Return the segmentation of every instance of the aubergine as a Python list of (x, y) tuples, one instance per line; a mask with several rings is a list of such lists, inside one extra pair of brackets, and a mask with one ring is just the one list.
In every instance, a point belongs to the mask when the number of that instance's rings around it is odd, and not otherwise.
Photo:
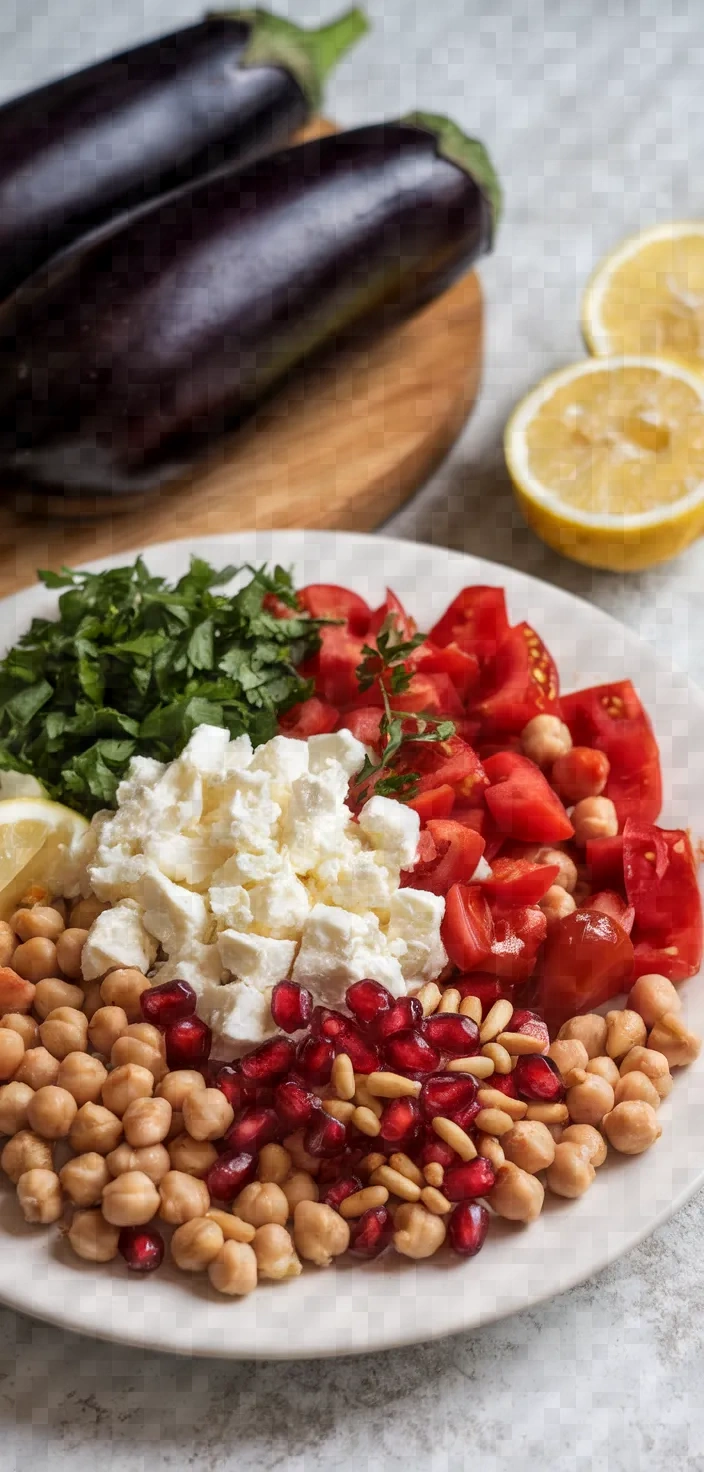
[(257, 10), (207, 15), (202, 21), (129, 50), (14, 99), (0, 107), (0, 297), (7, 295), (48, 258), (110, 217), (226, 164), (242, 165), (287, 142), (320, 106), (323, 82), (335, 63), (368, 27), (362, 11), (354, 9), (320, 30), (305, 30), (277, 16)]
[(484, 147), (444, 118), (416, 113), (403, 119), (318, 138), (260, 160), (243, 171), (223, 171), (146, 208), (68, 249), (22, 287), (0, 311), (0, 468), (13, 478), (66, 498), (121, 496), (158, 487), (180, 473), (313, 351), (357, 331), (406, 314), (441, 291), (491, 246), (500, 206), (500, 189)]

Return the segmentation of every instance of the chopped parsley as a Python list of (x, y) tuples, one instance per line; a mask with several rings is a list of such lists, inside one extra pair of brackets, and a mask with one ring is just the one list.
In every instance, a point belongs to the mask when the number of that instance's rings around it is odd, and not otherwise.
[(420, 778), (419, 772), (397, 766), (400, 752), (404, 763), (411, 758), (405, 747), (448, 741), (455, 733), (454, 723), (425, 712), (417, 715), (393, 710), (391, 702), (393, 697), (405, 693), (410, 685), (413, 673), (407, 662), (414, 650), (426, 640), (426, 634), (418, 633), (406, 640), (402, 637), (393, 615), (389, 613), (378, 635), (376, 649), (364, 644), (362, 651), (364, 658), (355, 671), (360, 692), (368, 691), (378, 679), (384, 708), (380, 726), (382, 749), (378, 763), (367, 757), (356, 781), (359, 799), (363, 800), (372, 789), (378, 795), (392, 797), (402, 801), (411, 799), (417, 795)]

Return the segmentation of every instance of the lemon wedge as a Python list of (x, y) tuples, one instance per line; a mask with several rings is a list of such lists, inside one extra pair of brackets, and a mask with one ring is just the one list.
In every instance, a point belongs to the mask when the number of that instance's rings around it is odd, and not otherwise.
[(669, 222), (629, 238), (599, 264), (586, 287), (582, 305), (582, 329), (589, 351), (599, 356), (617, 354), (673, 355), (704, 372), (704, 221)]
[(520, 506), (530, 526), (552, 547), (579, 562), (614, 570), (636, 570), (669, 559), (690, 544), (704, 528), (704, 377), (677, 361), (644, 356), (586, 359), (548, 377), (523, 399), (512, 414), (505, 432), (505, 454)]
[(0, 801), (0, 918), (7, 918), (30, 887), (45, 890), (52, 896), (62, 893), (75, 874), (82, 840), (89, 827), (87, 820), (69, 808), (41, 797), (20, 797)]

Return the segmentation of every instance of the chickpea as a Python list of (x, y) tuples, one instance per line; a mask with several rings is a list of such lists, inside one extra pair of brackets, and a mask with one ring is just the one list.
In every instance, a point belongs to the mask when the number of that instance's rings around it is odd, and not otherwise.
[(702, 1044), (701, 1039), (685, 1025), (680, 1017), (674, 1013), (666, 1013), (657, 1020), (648, 1037), (648, 1047), (658, 1051), (667, 1058), (670, 1068), (686, 1066), (694, 1061), (699, 1055)]
[(20, 1013), (8, 1013), (0, 1019), (0, 1031), (9, 1030), (18, 1034), (22, 1039), (25, 1049), (34, 1049), (39, 1043), (39, 1034), (38, 1025), (34, 1018), (28, 1015)]
[(307, 1152), (303, 1143), (304, 1132), (300, 1130), (283, 1139), (283, 1144), (290, 1155), (294, 1166), (297, 1171), (303, 1171), (312, 1176), (316, 1176), (320, 1168), (320, 1160)]
[(167, 1070), (164, 1054), (138, 1038), (130, 1037), (127, 1031), (115, 1041), (111, 1050), (110, 1059), (112, 1068), (116, 1068), (126, 1065), (137, 1065), (150, 1071), (157, 1082), (163, 1077)]
[(550, 1045), (547, 1056), (555, 1063), (564, 1078), (576, 1068), (586, 1069), (588, 1061), (587, 1051), (583, 1043), (578, 1039), (557, 1039)]
[(194, 1091), (187, 1095), (183, 1103), (183, 1116), (185, 1127), (192, 1139), (198, 1141), (212, 1141), (222, 1138), (233, 1122), (234, 1112), (232, 1106), (219, 1088), (207, 1088)]
[(582, 1042), (587, 1052), (589, 1059), (604, 1055), (607, 1031), (606, 1019), (597, 1014), (592, 1013), (574, 1017), (563, 1024), (558, 1033), (558, 1040), (572, 1040), (576, 1039)]
[(108, 1183), (103, 1190), (102, 1203), (103, 1214), (108, 1222), (118, 1227), (147, 1224), (159, 1209), (159, 1192), (153, 1183), (142, 1171), (124, 1173)]
[(572, 740), (568, 727), (555, 715), (543, 714), (532, 718), (523, 729), (521, 733), (521, 748), (525, 756), (541, 767), (547, 767), (572, 748)]
[(652, 1081), (644, 1074), (634, 1069), (619, 1079), (614, 1092), (615, 1105), (625, 1101), (639, 1100), (648, 1103), (653, 1109), (657, 1110), (661, 1102), (660, 1097)]
[(88, 1031), (88, 1035), (91, 1045), (101, 1054), (106, 1057), (110, 1057), (112, 1047), (119, 1037), (123, 1035), (128, 1025), (127, 1016), (123, 1008), (111, 1005), (107, 1006), (103, 1005), (96, 1010), (90, 1020)]
[(18, 909), (11, 918), (10, 924), (22, 943), (37, 938), (47, 938), (55, 943), (65, 929), (65, 922), (60, 913), (53, 907), (38, 905), (31, 908)]
[(610, 1084), (612, 1088), (615, 1088), (620, 1076), (617, 1064), (609, 1057), (604, 1056), (594, 1058), (589, 1060), (584, 1071), (588, 1074), (592, 1074), (600, 1077)]
[(568, 1089), (565, 1101), (567, 1106), (571, 1122), (599, 1126), (604, 1115), (613, 1108), (614, 1094), (613, 1086), (598, 1074), (588, 1074), (583, 1081), (574, 1085)]
[(218, 1159), (218, 1152), (212, 1143), (205, 1141), (195, 1141), (187, 1133), (182, 1133), (169, 1141), (167, 1147), (172, 1169), (197, 1178), (204, 1178), (211, 1166)]
[(636, 1047), (630, 1050), (620, 1065), (620, 1073), (622, 1077), (629, 1072), (636, 1070), (642, 1072), (652, 1081), (659, 1095), (661, 1100), (668, 1096), (672, 1087), (672, 1079), (668, 1060), (662, 1052), (658, 1051), (653, 1047)]
[(72, 1094), (78, 1106), (88, 1102), (100, 1103), (102, 1089), (108, 1075), (107, 1070), (100, 1060), (84, 1052), (75, 1052), (67, 1055), (59, 1066), (57, 1084)]
[(221, 1209), (210, 1207), (206, 1217), (215, 1221), (220, 1227), (225, 1240), (234, 1240), (251, 1243), (255, 1235), (255, 1228), (250, 1224), (242, 1222), (239, 1218)]
[(83, 1004), (82, 1009), (89, 1023), (97, 1010), (103, 1006), (102, 1001), (99, 982), (92, 982), (86, 984)]
[(20, 976), (8, 965), (0, 970), (0, 1012), (3, 1016), (9, 1013), (28, 1014), (32, 1008), (35, 991), (34, 983)]
[(569, 1126), (562, 1131), (561, 1141), (573, 1144), (579, 1147), (586, 1148), (591, 1163), (596, 1169), (605, 1161), (607, 1153), (607, 1145), (601, 1133), (593, 1126), (586, 1124), (578, 1124)]
[(88, 1038), (88, 1022), (83, 1013), (75, 1008), (67, 1006), (60, 1006), (50, 1012), (46, 1019), (40, 1026), (39, 1030), (42, 1043), (51, 1053), (61, 1061), (71, 1052), (86, 1050)]
[(516, 1123), (510, 1132), (503, 1136), (501, 1143), (506, 1159), (528, 1173), (535, 1174), (551, 1165), (555, 1152), (555, 1143), (547, 1127), (539, 1122), (523, 1120)]
[(681, 1009), (681, 999), (677, 990), (670, 980), (661, 974), (643, 974), (635, 981), (628, 998), (628, 1006), (640, 1014), (647, 1028), (651, 1028), (666, 1013), (678, 1013)]
[(69, 914), (69, 924), (71, 928), (81, 928), (88, 931), (100, 914), (110, 907), (109, 903), (100, 901), (94, 895), (80, 900), (73, 905)]
[[(505, 1163), (505, 1153), (497, 1138), (493, 1136), (479, 1133), (475, 1141), (478, 1154), (484, 1158), (488, 1158), (496, 1170)], [(429, 1185), (439, 1189), (443, 1185), (444, 1171), (442, 1166), (432, 1163), (424, 1168), (425, 1179)]]
[(490, 1203), (498, 1215), (507, 1219), (522, 1222), (531, 1222), (539, 1217), (544, 1201), (544, 1188), (535, 1175), (529, 1173), (508, 1161), (497, 1173), (494, 1186), (488, 1197)]
[(221, 1228), (216, 1221), (207, 1217), (189, 1219), (176, 1229), (171, 1239), (171, 1252), (174, 1262), (182, 1271), (197, 1272), (206, 1270), (222, 1249), (225, 1239)]
[(576, 864), (569, 854), (562, 849), (543, 845), (532, 845), (524, 851), (524, 857), (529, 858), (534, 862), (546, 866), (558, 866), (558, 874), (553, 882), (572, 895), (578, 883), (578, 872)]
[(583, 798), (572, 810), (571, 819), (575, 831), (574, 842), (579, 847), (584, 847), (589, 840), (616, 836), (618, 832), (618, 820), (614, 804), (610, 799), (602, 796)]
[(60, 1007), (69, 1007), (81, 1010), (84, 1002), (84, 992), (81, 987), (55, 977), (51, 977), (38, 982), (36, 986), (34, 1000), (34, 1010), (42, 1022), (52, 1011)]
[(84, 928), (72, 927), (63, 931), (56, 941), (57, 959), (60, 971), (70, 980), (80, 982), (82, 977), (81, 962), (83, 947), (88, 935), (88, 930)]
[(19, 1204), (25, 1219), (28, 1223), (49, 1224), (59, 1219), (63, 1211), (63, 1205), (60, 1181), (58, 1175), (52, 1170), (41, 1168), (34, 1168), (22, 1174), (17, 1184), (17, 1195)]
[(44, 1140), (29, 1130), (22, 1129), (7, 1142), (0, 1157), (0, 1165), (11, 1181), (16, 1185), (23, 1173), (36, 1168), (52, 1170), (53, 1164), (52, 1147)]
[(27, 1126), (28, 1108), (35, 1091), (27, 1084), (15, 1080), (0, 1087), (0, 1135), (12, 1136)]
[(162, 1219), (174, 1225), (180, 1225), (194, 1217), (205, 1216), (210, 1205), (210, 1196), (205, 1182), (187, 1173), (172, 1169), (162, 1179), (159, 1186), (160, 1205), (158, 1210)]
[(79, 1108), (70, 1130), (69, 1141), (72, 1149), (78, 1154), (93, 1152), (106, 1156), (115, 1149), (122, 1137), (122, 1120), (104, 1106), (88, 1102)]
[(610, 1058), (618, 1060), (624, 1057), (632, 1047), (645, 1045), (646, 1037), (646, 1029), (644, 1021), (636, 1011), (625, 1009), (611, 1011), (606, 1014), (607, 1032), (606, 1052)]
[(184, 1070), (169, 1071), (159, 1083), (156, 1090), (157, 1096), (166, 1098), (174, 1111), (182, 1111), (185, 1099), (189, 1093), (205, 1090), (206, 1084), (203, 1075), (196, 1070)]
[(133, 1063), (129, 1063), (116, 1068), (108, 1076), (103, 1087), (103, 1104), (121, 1119), (130, 1103), (139, 1098), (148, 1098), (152, 1096), (154, 1085), (154, 1077), (150, 1070)]
[(57, 967), (57, 956), (55, 943), (48, 938), (36, 937), (21, 944), (15, 949), (12, 960), (12, 967), (19, 976), (35, 984), (42, 980), (56, 975)]
[(55, 1058), (42, 1046), (37, 1046), (25, 1051), (21, 1062), (15, 1074), (15, 1081), (26, 1084), (35, 1091), (47, 1085), (58, 1083), (59, 1061)]
[(281, 1187), (273, 1183), (254, 1181), (242, 1189), (232, 1206), (233, 1213), (256, 1228), (269, 1224), (285, 1225), (289, 1215), (289, 1207), (287, 1199)]
[(224, 1242), (216, 1257), (208, 1265), (208, 1274), (212, 1287), (221, 1293), (234, 1296), (243, 1296), (253, 1291), (257, 1285), (257, 1260), (253, 1249), (250, 1245), (232, 1240)]
[(629, 1154), (639, 1154), (648, 1149), (661, 1135), (662, 1129), (654, 1109), (643, 1099), (619, 1102), (612, 1111), (606, 1115), (602, 1123), (602, 1127), (609, 1141), (618, 1152)]
[(589, 1146), (563, 1140), (555, 1149), (555, 1158), (546, 1175), (547, 1184), (552, 1193), (568, 1198), (574, 1199), (583, 1195), (595, 1179), (595, 1168), (591, 1161)]
[(271, 1223), (262, 1225), (256, 1230), (252, 1244), (257, 1261), (259, 1277), (278, 1281), (300, 1275), (302, 1266), (290, 1234), (282, 1224)]
[(132, 1101), (124, 1113), (122, 1121), (125, 1137), (129, 1145), (135, 1148), (140, 1148), (162, 1143), (168, 1133), (171, 1122), (172, 1112), (170, 1104), (165, 1099), (153, 1098), (139, 1098)]
[(398, 1254), (417, 1260), (432, 1256), (443, 1244), (446, 1234), (446, 1227), (442, 1216), (431, 1212), (419, 1203), (405, 1203), (395, 1212), (393, 1243)]
[(116, 1257), (118, 1250), (119, 1228), (110, 1224), (99, 1210), (78, 1211), (74, 1216), (67, 1235), (74, 1252), (80, 1257), (92, 1262), (108, 1262)]
[(27, 1113), (29, 1126), (34, 1132), (49, 1140), (65, 1138), (69, 1133), (77, 1112), (76, 1101), (68, 1091), (55, 1085), (47, 1085), (36, 1091), (29, 1104)]
[(107, 1006), (117, 1006), (123, 1008), (127, 1015), (128, 1023), (136, 1023), (142, 1021), (142, 1015), (140, 999), (143, 992), (150, 989), (150, 982), (137, 968), (119, 968), (107, 974), (101, 985), (101, 995), (103, 1003)]
[(295, 1171), (282, 1184), (282, 1189), (287, 1199), (289, 1206), (289, 1214), (294, 1216), (297, 1205), (302, 1201), (317, 1202), (319, 1197), (319, 1189), (314, 1179), (306, 1171)]
[(298, 1202), (294, 1211), (294, 1239), (297, 1250), (301, 1257), (321, 1267), (331, 1266), (333, 1258), (345, 1252), (349, 1244), (350, 1229), (346, 1221), (330, 1207), (324, 1204), (305, 1199)]
[(539, 904), (549, 924), (559, 921), (575, 911), (577, 907), (573, 896), (555, 882), (548, 890)]
[(114, 1177), (129, 1171), (143, 1171), (156, 1186), (160, 1183), (164, 1176), (172, 1167), (168, 1152), (162, 1144), (135, 1148), (124, 1142), (108, 1154), (106, 1162), (110, 1175)]
[(0, 967), (5, 967), (9, 966), (17, 944), (15, 933), (11, 925), (5, 921), (0, 921)]
[(9, 1029), (0, 1030), (0, 1081), (5, 1082), (14, 1076), (22, 1061), (25, 1051), (25, 1046), (20, 1034)]
[(257, 1175), (260, 1180), (281, 1185), (287, 1180), (291, 1169), (291, 1157), (283, 1147), (277, 1144), (267, 1144), (259, 1151)]
[(71, 1202), (81, 1208), (87, 1208), (100, 1203), (103, 1190), (110, 1180), (110, 1173), (105, 1159), (94, 1151), (74, 1157), (65, 1164), (58, 1174), (63, 1189)]

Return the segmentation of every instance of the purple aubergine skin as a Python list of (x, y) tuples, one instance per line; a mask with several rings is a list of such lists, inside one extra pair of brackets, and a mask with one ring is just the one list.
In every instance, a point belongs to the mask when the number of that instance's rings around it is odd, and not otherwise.
[(310, 108), (298, 82), (282, 66), (239, 66), (249, 40), (251, 25), (225, 16), (210, 18), (108, 59), (0, 106), (0, 298), (6, 296), (52, 255), (115, 214), (228, 163), (240, 165), (287, 141), (309, 116)]
[(55, 494), (120, 494), (151, 488), (172, 478), (310, 353), (359, 325), (376, 325), (388, 314), (406, 313), (438, 293), (489, 247), (493, 224), (488, 200), (468, 172), (438, 154), (435, 137), (425, 129), (402, 122), (375, 125), (318, 139), (263, 159), (241, 172), (228, 171), (179, 192), (69, 250), (16, 294), (0, 314), (0, 467)]

